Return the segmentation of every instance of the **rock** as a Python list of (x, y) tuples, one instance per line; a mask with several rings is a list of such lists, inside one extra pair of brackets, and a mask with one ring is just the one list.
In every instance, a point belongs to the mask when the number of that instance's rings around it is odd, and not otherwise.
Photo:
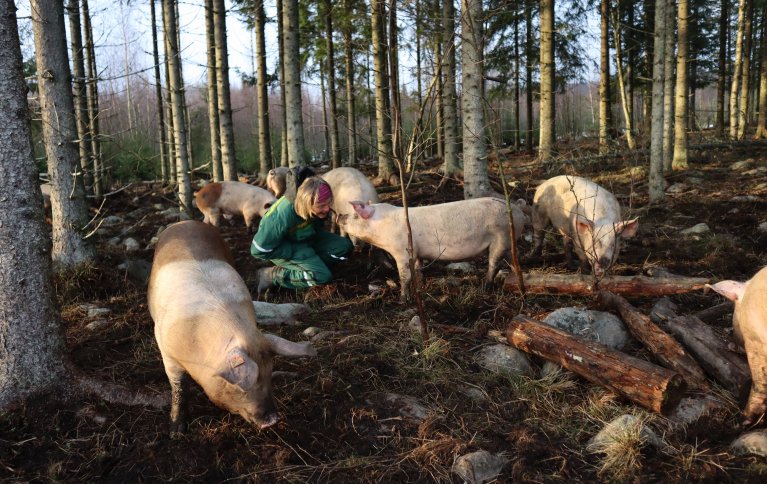
[(484, 391), (479, 388), (472, 386), (465, 386), (457, 389), (462, 393), (468, 397), (473, 401), (479, 403), (488, 401), (487, 395)]
[(87, 308), (87, 317), (91, 319), (97, 318), (101, 316), (105, 316), (111, 313), (111, 310), (107, 308), (93, 307)]
[(316, 335), (320, 333), (322, 331), (319, 327), (310, 326), (304, 330), (302, 334), (307, 337), (311, 338)]
[(743, 172), (743, 175), (748, 176), (763, 176), (766, 172), (767, 174), (767, 168), (765, 167), (759, 167), (749, 170)]
[(677, 315), (678, 306), (667, 297), (663, 297), (655, 303), (650, 312), (650, 317), (653, 322), (657, 324), (661, 324)]
[(319, 332), (312, 337), (310, 341), (317, 342), (336, 336), (341, 336), (349, 333), (346, 331), (336, 331), (324, 330)]
[(472, 453), (463, 455), (457, 458), (452, 469), (465, 483), (480, 484), (488, 482), (496, 478), (507, 464), (510, 460), (501, 454), (492, 454), (484, 450), (480, 450)]
[(127, 260), (118, 265), (118, 269), (126, 272), (130, 278), (138, 282), (144, 283), (144, 284), (148, 282), (151, 272), (151, 263), (143, 260)]
[(711, 424), (711, 418), (712, 414), (721, 413), (723, 417), (727, 410), (721, 401), (711, 396), (707, 395), (702, 397), (684, 397), (668, 416), (669, 420), (675, 423), (683, 425), (691, 425), (705, 418), (707, 424)]
[(622, 321), (612, 313), (582, 309), (571, 307), (555, 310), (544, 319), (544, 323), (588, 340), (604, 344), (614, 349), (620, 350), (624, 348), (630, 339), (630, 335)]
[(762, 233), (767, 233), (767, 221), (760, 223), (758, 227), (758, 231)]
[(383, 402), (391, 412), (392, 411), (402, 417), (419, 421), (423, 421), (429, 414), (429, 409), (420, 403), (417, 398), (411, 396), (388, 393), (382, 396)]
[(475, 271), (475, 267), (471, 263), (467, 262), (454, 262), (456, 263), (451, 263), (446, 266), (446, 269), (466, 273), (472, 273)]
[(563, 367), (556, 363), (552, 361), (546, 361), (542, 366), (540, 370), (541, 379), (547, 377), (554, 375), (555, 373), (563, 371)]
[(747, 158), (749, 159), (739, 161), (734, 163), (730, 165), (730, 169), (734, 171), (739, 171), (744, 170), (750, 168), (754, 163), (754, 159), (752, 158)]
[(685, 180), (685, 182), (691, 185), (701, 185), (705, 182), (705, 178), (695, 177), (690, 177)]
[(758, 197), (754, 195), (737, 195), (739, 196), (732, 197), (729, 202), (738, 203), (747, 203), (758, 202), (762, 200)]
[(88, 331), (94, 332), (105, 328), (110, 325), (110, 322), (104, 319), (98, 319), (91, 322), (84, 327)]
[(421, 327), (421, 320), (419, 316), (418, 315), (414, 315), (409, 321), (404, 329), (406, 329), (412, 332), (420, 333)]
[(124, 219), (120, 217), (115, 215), (109, 215), (111, 216), (104, 217), (101, 221), (101, 226), (104, 227), (108, 227), (116, 225), (123, 223)]
[(152, 210), (147, 207), (140, 207), (128, 213), (127, 216), (128, 218), (137, 219), (146, 215)]
[(135, 239), (131, 237), (129, 237), (123, 241), (123, 245), (125, 246), (125, 250), (128, 252), (132, 252), (136, 251), (140, 249), (140, 245), (138, 241)]
[(535, 372), (525, 353), (507, 345), (501, 344), (490, 345), (485, 347), (475, 356), (476, 360), (479, 365), (495, 373), (507, 373), (515, 375), (533, 376)]
[(609, 423), (596, 435), (590, 439), (587, 445), (587, 451), (594, 453), (598, 453), (602, 452), (612, 444), (623, 440), (630, 437), (638, 432), (644, 442), (659, 448), (664, 446), (663, 442), (652, 430), (645, 426), (641, 419), (633, 415), (627, 414), (618, 417)]
[(107, 241), (107, 245), (111, 247), (116, 247), (120, 245), (121, 245), (121, 241), (119, 237), (112, 237)]
[(686, 184), (680, 183), (674, 183), (667, 188), (666, 191), (669, 194), (678, 194), (688, 190), (689, 188)]
[(700, 235), (710, 233), (711, 231), (709, 227), (706, 223), (699, 223), (687, 229), (680, 231), (680, 234), (685, 235)]
[(164, 207), (164, 205), (160, 203), (156, 203), (151, 206), (157, 211), (162, 211)]
[(283, 324), (290, 325), (295, 325), (299, 324), (298, 319), (308, 314), (310, 310), (308, 306), (304, 304), (293, 303), (277, 304), (259, 301), (252, 301), (256, 315), (256, 321), (258, 326), (270, 326)]
[(760, 430), (746, 433), (738, 437), (730, 446), (732, 453), (736, 455), (756, 455), (762, 457), (767, 457), (767, 431)]
[(146, 247), (145, 250), (150, 250), (156, 245), (159, 240), (159, 237), (155, 237), (157, 236), (153, 237), (152, 237)]

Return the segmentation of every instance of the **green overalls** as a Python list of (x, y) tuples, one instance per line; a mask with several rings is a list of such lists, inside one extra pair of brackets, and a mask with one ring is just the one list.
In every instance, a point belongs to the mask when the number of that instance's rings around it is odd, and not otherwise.
[(292, 201), (283, 196), (269, 209), (260, 222), (258, 230), (253, 239), (251, 246), (251, 255), (258, 259), (268, 260), (275, 264), (274, 282), (279, 285), (291, 289), (305, 288), (330, 282), (333, 274), (327, 266), (331, 263), (346, 259), (346, 255), (352, 251), (352, 244), (349, 239), (327, 232), (323, 226), (324, 220), (318, 219), (304, 220), (297, 215)]

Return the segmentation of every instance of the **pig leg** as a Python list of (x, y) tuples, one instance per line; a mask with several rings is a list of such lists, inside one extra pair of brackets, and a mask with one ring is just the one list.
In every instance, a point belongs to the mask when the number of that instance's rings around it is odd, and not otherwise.
[(508, 249), (503, 243), (497, 243), (490, 246), (488, 257), (488, 270), (485, 279), (486, 284), (492, 284), (498, 271), (498, 263), (504, 256), (507, 253)]
[(245, 222), (247, 228), (249, 232), (253, 233), (253, 223), (256, 217), (257, 214), (258, 213), (247, 209), (243, 211), (243, 215)]
[(764, 349), (764, 343), (758, 335), (754, 333), (753, 328), (746, 328), (746, 332), (744, 336), (745, 349), (752, 378), (752, 386), (747, 404), (744, 410), (745, 419), (746, 425), (756, 423), (767, 411), (767, 353)]
[(533, 235), (533, 245), (527, 257), (539, 257), (542, 255), (542, 251), (544, 239), (544, 230), (549, 220), (537, 210), (533, 209), (532, 215)]
[(166, 365), (166, 373), (170, 382), (171, 390), (170, 431), (171, 435), (184, 434), (186, 431), (187, 399), (189, 390), (189, 375), (180, 367), (173, 365)]
[(221, 211), (217, 208), (211, 208), (205, 216), (204, 222), (208, 223), (214, 226), (218, 227), (220, 223)]
[(409, 288), (411, 277), (409, 266), (409, 261), (406, 255), (405, 257), (395, 257), (395, 260), (397, 267), (400, 279), (401, 289), (401, 294), (400, 299), (403, 301), (407, 301), (409, 298)]

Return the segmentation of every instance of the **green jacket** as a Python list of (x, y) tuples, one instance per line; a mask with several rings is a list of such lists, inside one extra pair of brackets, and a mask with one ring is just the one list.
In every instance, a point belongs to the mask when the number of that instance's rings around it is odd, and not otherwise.
[(304, 220), (296, 214), (293, 202), (284, 196), (272, 205), (260, 222), (259, 227), (252, 241), (251, 248), (251, 255), (257, 258), (266, 260), (281, 259), (289, 260), (293, 258), (294, 251), (297, 243), (311, 243), (318, 231), (323, 230), (323, 220), (319, 219)]

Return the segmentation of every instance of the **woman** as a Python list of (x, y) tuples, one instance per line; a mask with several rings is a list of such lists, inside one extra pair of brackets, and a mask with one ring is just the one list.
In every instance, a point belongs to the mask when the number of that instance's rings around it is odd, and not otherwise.
[(328, 265), (333, 262), (346, 259), (346, 255), (352, 250), (352, 243), (347, 239), (328, 232), (324, 228), (324, 221), (330, 213), (333, 195), (330, 186), (321, 178), (314, 176), (305, 179), (296, 192), (294, 201), (288, 194), (274, 203), (262, 219), (251, 245), (251, 253), (255, 258), (271, 261), (275, 266), (258, 270), (258, 294), (263, 292), (275, 284), (290, 289), (307, 288), (315, 285), (328, 283), (333, 277)]

